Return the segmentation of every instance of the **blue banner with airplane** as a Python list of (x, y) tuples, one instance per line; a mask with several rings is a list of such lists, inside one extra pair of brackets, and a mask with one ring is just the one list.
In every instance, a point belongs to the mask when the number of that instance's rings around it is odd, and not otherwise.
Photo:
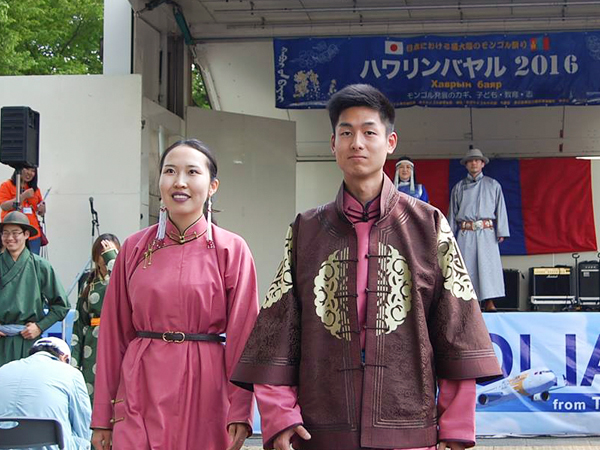
[(481, 436), (579, 434), (600, 435), (600, 313), (578, 313), (507, 313), (485, 314), (485, 320), (500, 363), (505, 375), (503, 379), (477, 387), (477, 434)]
[(276, 108), (323, 108), (332, 94), (350, 83), (366, 83), (377, 87), (389, 97), (396, 107), (424, 106), (443, 107), (510, 107), (600, 104), (600, 31), (541, 34), (531, 34), (464, 36), (419, 36), (407, 38), (381, 37), (274, 39)]

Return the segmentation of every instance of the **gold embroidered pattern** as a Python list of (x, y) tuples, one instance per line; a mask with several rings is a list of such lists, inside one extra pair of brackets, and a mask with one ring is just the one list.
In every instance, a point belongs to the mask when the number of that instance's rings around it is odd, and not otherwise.
[(449, 224), (445, 218), (442, 218), (440, 229), (437, 238), (438, 262), (441, 269), (444, 280), (444, 288), (457, 298), (467, 301), (476, 299), (476, 295), (465, 264), (463, 259), (458, 249), (457, 243), (452, 232)]
[(319, 272), (314, 281), (315, 306), (316, 312), (327, 329), (334, 337), (350, 341), (350, 329), (348, 311), (347, 273), (345, 260), (347, 260), (349, 251), (347, 247), (343, 249), (334, 251), (321, 265)]
[(293, 284), (291, 269), (292, 247), (292, 227), (290, 226), (287, 232), (283, 259), (280, 264), (274, 279), (269, 288), (265, 298), (261, 307), (262, 310), (270, 307), (278, 301), (292, 288)]
[(376, 330), (376, 335), (388, 334), (396, 330), (406, 319), (408, 313), (412, 307), (412, 275), (409, 269), (407, 261), (399, 252), (399, 251), (390, 245), (379, 243), (379, 251), (380, 255), (390, 255), (386, 257), (379, 258), (378, 290), (382, 290), (389, 289), (389, 293), (380, 295), (378, 303), (378, 308)]

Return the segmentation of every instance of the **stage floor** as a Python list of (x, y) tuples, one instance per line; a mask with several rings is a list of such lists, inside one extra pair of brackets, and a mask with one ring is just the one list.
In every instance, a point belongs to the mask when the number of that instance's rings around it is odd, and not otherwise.
[[(600, 436), (592, 437), (546, 437), (524, 438), (482, 438), (478, 439), (478, 444), (473, 448), (477, 450), (505, 450), (509, 448), (512, 450), (579, 450), (600, 450)], [(260, 438), (256, 437), (252, 437), (246, 441), (245, 445), (241, 450), (262, 450)]]

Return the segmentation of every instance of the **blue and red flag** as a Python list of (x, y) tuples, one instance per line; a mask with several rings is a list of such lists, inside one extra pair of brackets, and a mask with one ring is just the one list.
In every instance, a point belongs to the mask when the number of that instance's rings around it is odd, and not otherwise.
[[(508, 212), (510, 232), (511, 236), (500, 245), (500, 250), (503, 255), (524, 255), (592, 251), (597, 251), (592, 194), (591, 167), (590, 161), (573, 158), (538, 158), (534, 159), (498, 159), (490, 161), (484, 168), (484, 174), (497, 180), (502, 186)], [(417, 181), (425, 186), (429, 194), (430, 203), (447, 215), (451, 189), (458, 181), (466, 176), (467, 172), (458, 159), (448, 160), (415, 160), (415, 170)], [(392, 179), (396, 161), (389, 159), (383, 169)]]

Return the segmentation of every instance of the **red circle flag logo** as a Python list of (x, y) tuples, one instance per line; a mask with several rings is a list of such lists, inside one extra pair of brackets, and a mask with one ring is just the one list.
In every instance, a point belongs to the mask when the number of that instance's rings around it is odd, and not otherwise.
[(398, 55), (402, 55), (403, 53), (403, 43), (400, 41), (385, 41), (385, 54)]

